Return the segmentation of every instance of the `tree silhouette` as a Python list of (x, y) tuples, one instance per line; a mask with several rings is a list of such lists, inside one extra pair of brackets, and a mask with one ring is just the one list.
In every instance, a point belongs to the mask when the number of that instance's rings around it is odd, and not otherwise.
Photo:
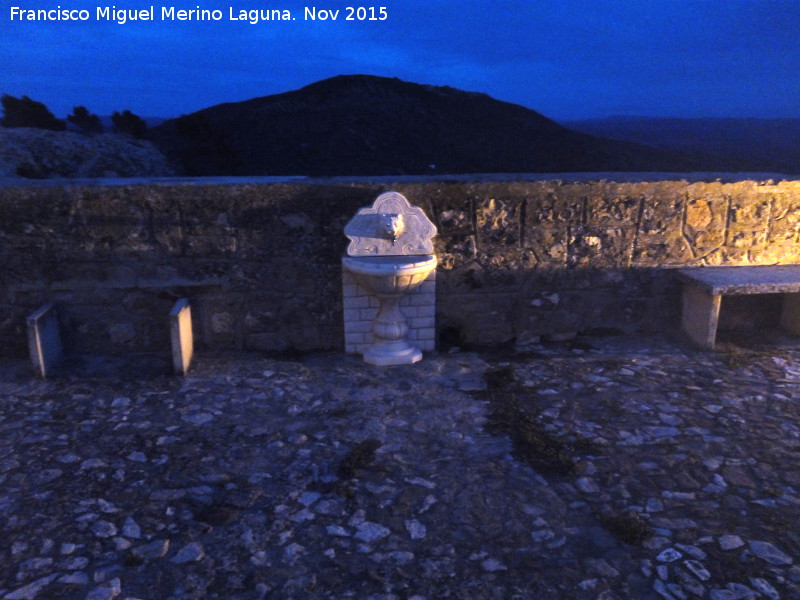
[(136, 138), (141, 138), (146, 131), (147, 127), (143, 119), (133, 113), (129, 110), (126, 110), (121, 113), (115, 111), (112, 116), (112, 122), (116, 132), (130, 135)]
[(2, 121), (2, 125), (9, 128), (20, 127), (27, 127), (59, 131), (66, 129), (66, 123), (62, 120), (56, 119), (43, 103), (35, 101), (26, 96), (19, 98), (4, 93), (1, 100), (4, 114)]
[(89, 112), (88, 109), (83, 106), (78, 106), (73, 108), (73, 113), (67, 116), (67, 120), (85, 133), (91, 134), (102, 133), (104, 128), (98, 116)]

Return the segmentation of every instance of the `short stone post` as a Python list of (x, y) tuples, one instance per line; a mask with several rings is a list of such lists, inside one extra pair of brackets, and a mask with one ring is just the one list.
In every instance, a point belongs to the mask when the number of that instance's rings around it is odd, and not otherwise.
[(682, 328), (691, 341), (701, 348), (709, 350), (714, 350), (721, 303), (721, 295), (711, 294), (695, 285), (687, 284), (683, 286), (682, 301)]
[(40, 377), (45, 378), (50, 374), (52, 370), (63, 358), (63, 351), (56, 307), (52, 303), (43, 306), (27, 318), (27, 331), (30, 357), (34, 368)]
[(175, 373), (181, 375), (186, 375), (193, 357), (193, 337), (192, 328), (191, 311), (188, 299), (184, 298), (177, 301), (169, 314), (171, 342), (173, 363)]

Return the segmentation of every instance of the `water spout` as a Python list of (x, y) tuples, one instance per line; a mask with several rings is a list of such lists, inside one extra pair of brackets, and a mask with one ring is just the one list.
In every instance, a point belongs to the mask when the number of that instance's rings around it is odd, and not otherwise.
[(405, 228), (405, 222), (402, 214), (380, 214), (382, 233), (394, 243), (398, 237), (402, 234)]

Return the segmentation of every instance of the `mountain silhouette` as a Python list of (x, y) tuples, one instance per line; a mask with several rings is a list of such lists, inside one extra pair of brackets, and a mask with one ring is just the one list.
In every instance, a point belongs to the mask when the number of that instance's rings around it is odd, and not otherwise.
[(294, 91), (233, 103), (221, 104), (164, 122), (151, 130), (149, 137), (183, 174), (191, 175), (297, 175), (324, 176), (542, 172), (686, 170), (679, 153), (624, 141), (614, 141), (570, 130), (534, 111), (481, 94), (375, 76), (347, 75), (323, 80)]

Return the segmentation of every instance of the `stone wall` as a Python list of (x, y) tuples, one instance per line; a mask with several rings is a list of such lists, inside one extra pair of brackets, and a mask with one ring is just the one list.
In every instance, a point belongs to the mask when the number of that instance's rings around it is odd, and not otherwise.
[(559, 180), (530, 177), (267, 181), (263, 180), (120, 182), (0, 186), (0, 354), (26, 356), (25, 317), (46, 302), (58, 303), (67, 352), (166, 351), (169, 345), (167, 315), (177, 297), (191, 298), (198, 348), (264, 350), (343, 349), (341, 257), (348, 243), (342, 229), (358, 208), (368, 205), (382, 192), (393, 188), (424, 209), (439, 228), (436, 321), (438, 339), (467, 344), (524, 344), (546, 334), (553, 337), (610, 328), (626, 332), (673, 330), (678, 323), (678, 287), (669, 269), (687, 265), (800, 263), (800, 181), (701, 181), (668, 176), (651, 181), (637, 181), (641, 176), (611, 174), (603, 179), (560, 175)]

